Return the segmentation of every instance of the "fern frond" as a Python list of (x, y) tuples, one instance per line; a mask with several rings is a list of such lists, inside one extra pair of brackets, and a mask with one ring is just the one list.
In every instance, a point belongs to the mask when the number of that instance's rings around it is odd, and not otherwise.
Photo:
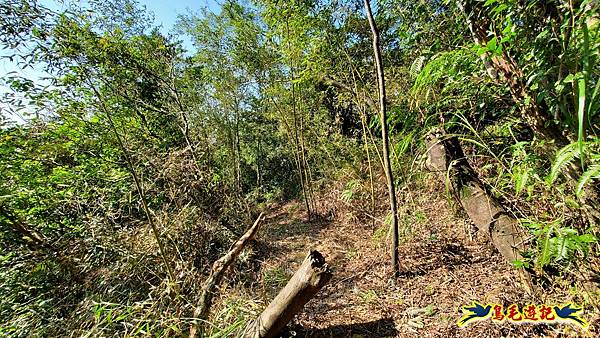
[(580, 155), (580, 148), (578, 142), (574, 142), (564, 147), (557, 152), (556, 158), (552, 166), (551, 171), (546, 180), (548, 185), (552, 184), (557, 178), (561, 168), (565, 165), (570, 162), (576, 157)]
[(425, 56), (419, 56), (412, 63), (409, 71), (412, 78), (416, 78), (418, 76), (422, 69), (425, 61)]
[(583, 173), (580, 178), (577, 185), (576, 192), (576, 194), (579, 198), (582, 195), (584, 186), (591, 180), (600, 178), (600, 164), (594, 164), (589, 167), (588, 170)]
[(416, 76), (414, 84), (411, 90), (411, 94), (417, 103), (428, 101), (431, 93), (439, 93), (437, 86), (441, 84), (441, 80), (445, 78), (450, 79), (457, 78), (463, 76), (463, 70), (472, 68), (477, 63), (476, 58), (471, 51), (462, 49), (447, 51), (436, 54), (429, 60), (425, 66), (420, 65), (424, 60), (416, 59), (411, 67), (411, 71), (421, 68)]

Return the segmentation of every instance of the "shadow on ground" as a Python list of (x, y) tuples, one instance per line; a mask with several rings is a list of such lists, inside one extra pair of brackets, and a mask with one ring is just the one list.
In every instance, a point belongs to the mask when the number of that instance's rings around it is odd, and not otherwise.
[(308, 236), (313, 238), (317, 238), (320, 232), (325, 229), (331, 224), (331, 220), (317, 214), (314, 214), (312, 219), (308, 220), (304, 215), (297, 215), (297, 218), (291, 217), (285, 214), (279, 214), (266, 219), (263, 228), (264, 235), (272, 240), (276, 241), (298, 236)]
[(400, 248), (400, 257), (404, 257), (401, 266), (400, 277), (411, 278), (427, 275), (431, 271), (444, 267), (451, 271), (466, 265), (472, 264), (477, 262), (482, 259), (474, 259), (472, 252), (457, 240), (450, 240), (449, 242), (427, 243), (417, 243), (410, 245), (405, 245)]
[(349, 337), (371, 337), (375, 338), (392, 337), (396, 337), (400, 333), (396, 330), (394, 322), (391, 318), (388, 318), (364, 323), (359, 323), (344, 325), (337, 325), (322, 329), (307, 329), (300, 327), (294, 327), (280, 337), (288, 338), (293, 337), (308, 337), (325, 338), (334, 337), (338, 338)]

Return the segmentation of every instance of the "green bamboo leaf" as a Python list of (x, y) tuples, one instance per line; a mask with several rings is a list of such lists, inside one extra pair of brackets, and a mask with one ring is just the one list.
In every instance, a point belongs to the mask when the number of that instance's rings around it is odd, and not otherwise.
[(541, 244), (541, 250), (540, 254), (538, 258), (538, 264), (541, 268), (542, 267), (548, 264), (550, 260), (551, 254), (551, 235), (552, 233), (551, 228), (546, 227), (544, 230), (545, 230), (545, 236)]
[(584, 78), (580, 78), (578, 81), (578, 134), (578, 142), (577, 140), (579, 150), (581, 167), (584, 169), (584, 162), (585, 158), (584, 149), (584, 140), (585, 136), (584, 134), (585, 112), (585, 107), (586, 97), (585, 99), (586, 91), (586, 84)]
[(488, 51), (493, 52), (495, 53), (497, 48), (497, 41), (496, 37), (494, 37), (487, 43), (486, 47)]
[(529, 175), (529, 171), (527, 170), (523, 170), (516, 173), (515, 180), (515, 186), (516, 194), (519, 195), (528, 182)]
[(565, 83), (573, 83), (575, 81), (577, 74), (568, 74), (563, 80), (562, 82)]
[(502, 4), (498, 6), (493, 10), (497, 13), (499, 13), (503, 11), (508, 8), (508, 5), (504, 4)]
[(467, 142), (472, 143), (482, 148), (482, 149), (486, 149), (487, 147), (482, 143), (476, 140), (470, 138), (464, 137), (459, 137), (460, 140)]
[(598, 92), (600, 91), (600, 81), (597, 81), (593, 92), (590, 97), (588, 101), (588, 108), (587, 113), (588, 119), (598, 113), (598, 110), (596, 106), (600, 103), (600, 100), (597, 100), (598, 96)]
[(586, 101), (586, 87), (589, 81), (590, 62), (589, 61), (589, 33), (587, 27), (587, 25), (584, 21), (582, 27), (584, 35), (584, 41), (583, 45), (584, 49), (582, 62), (584, 71), (583, 76), (579, 78), (577, 83), (578, 91), (578, 144), (580, 155), (580, 161), (582, 169), (584, 169), (585, 163), (584, 143), (585, 135), (584, 125), (585, 123)]
[(591, 234), (585, 234), (583, 235), (577, 236), (577, 240), (581, 243), (596, 243), (598, 240), (599, 239), (595, 236)]
[(577, 240), (581, 243), (594, 243), (598, 241), (598, 238), (591, 234), (585, 234), (577, 237)]

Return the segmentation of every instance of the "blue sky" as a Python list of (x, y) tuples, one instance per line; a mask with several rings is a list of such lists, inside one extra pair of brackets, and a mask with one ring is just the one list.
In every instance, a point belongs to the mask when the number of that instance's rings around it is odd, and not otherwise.
[[(219, 3), (222, 3), (226, 0), (215, 1), (217, 0), (172, 0), (168, 1), (154, 0), (138, 0), (140, 4), (145, 5), (148, 10), (154, 13), (156, 22), (156, 24), (161, 26), (161, 31), (165, 34), (171, 32), (177, 20), (177, 16), (181, 14), (198, 13), (201, 9), (206, 8), (214, 12), (218, 11), (219, 7)], [(190, 38), (185, 37), (181, 37), (185, 48), (189, 50), (192, 46)]]
[[(154, 13), (155, 21), (155, 25), (161, 26), (161, 31), (165, 34), (171, 33), (177, 20), (177, 16), (181, 14), (198, 13), (203, 7), (215, 12), (218, 11), (219, 5), (223, 0), (138, 0), (139, 4), (146, 6), (146, 9)], [(9, 73), (14, 72), (31, 79), (35, 81), (45, 75), (40, 69), (33, 69), (21, 70), (16, 64), (6, 59), (0, 59), (0, 77), (5, 78)], [(46, 7), (58, 12), (67, 8), (61, 0), (40, 0), (39, 2)], [(181, 37), (184, 47), (189, 50), (192, 48), (191, 41), (187, 38)], [(2, 81), (0, 84), (0, 95), (9, 90)], [(2, 114), (2, 108), (7, 106), (5, 103), (0, 101), (0, 114)], [(10, 53), (10, 51), (0, 50), (0, 55), (5, 55)], [(20, 119), (12, 115), (10, 119)]]
[[(165, 34), (171, 32), (177, 20), (178, 14), (198, 13), (202, 8), (207, 8), (212, 11), (218, 11), (220, 1), (214, 0), (170, 0), (166, 1), (162, 0), (138, 0), (139, 4), (144, 5), (150, 11), (154, 13), (156, 26), (161, 26), (161, 31)], [(4, 77), (9, 71), (16, 71), (23, 73), (12, 63), (7, 60), (0, 60), (0, 76)], [(66, 7), (61, 0), (40, 0), (41, 4), (53, 10), (58, 11), (64, 10)], [(191, 48), (191, 41), (182, 36), (184, 45), (187, 49)]]
[(186, 14), (190, 12), (197, 12), (201, 9), (206, 7), (213, 11), (218, 10), (218, 6), (217, 1), (213, 0), (172, 0), (168, 1), (160, 0), (138, 0), (141, 4), (146, 6), (146, 8), (154, 13), (157, 23), (162, 23), (163, 29), (164, 32), (168, 32), (175, 24), (178, 14)]
[[(207, 7), (213, 11), (218, 10), (219, 4), (226, 0), (167, 0), (137, 0), (140, 5), (144, 5), (149, 10), (155, 14), (156, 24), (162, 24), (164, 33), (169, 32), (174, 25), (178, 14), (185, 14), (191, 12), (197, 12), (201, 9)], [(46, 7), (59, 11), (65, 8), (62, 0), (39, 0), (40, 3)]]

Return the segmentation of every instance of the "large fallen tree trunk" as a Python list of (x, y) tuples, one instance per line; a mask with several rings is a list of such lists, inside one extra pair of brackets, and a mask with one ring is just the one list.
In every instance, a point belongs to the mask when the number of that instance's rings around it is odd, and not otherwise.
[[(526, 248), (526, 238), (516, 219), (508, 214), (500, 202), (489, 193), (485, 185), (478, 177), (465, 156), (457, 136), (442, 136), (439, 132), (430, 134), (427, 139), (428, 153), (427, 165), (430, 170), (441, 173), (444, 178), (448, 177), (452, 193), (471, 219), (479, 231), (486, 234), (496, 248), (509, 263), (523, 259), (522, 253)], [(526, 289), (531, 292), (532, 285), (529, 274), (525, 270), (520, 270), (520, 275)]]
[[(214, 291), (221, 281), (223, 276), (227, 269), (235, 260), (249, 241), (251, 240), (259, 229), (263, 214), (261, 213), (252, 226), (236, 243), (235, 242), (228, 253), (216, 261), (214, 262), (211, 273), (205, 283), (200, 299), (199, 304), (194, 312), (194, 317), (204, 321), (208, 320), (209, 311), (212, 304), (212, 299), (214, 295)], [(189, 337), (195, 338), (197, 329), (200, 329), (200, 336), (203, 336), (204, 323), (194, 323), (191, 327)]]
[(311, 250), (300, 267), (286, 285), (260, 315), (257, 319), (249, 324), (246, 329), (244, 335), (245, 338), (265, 338), (276, 337), (287, 324), (303, 307), (332, 277), (332, 273), (321, 254), (315, 250)]

